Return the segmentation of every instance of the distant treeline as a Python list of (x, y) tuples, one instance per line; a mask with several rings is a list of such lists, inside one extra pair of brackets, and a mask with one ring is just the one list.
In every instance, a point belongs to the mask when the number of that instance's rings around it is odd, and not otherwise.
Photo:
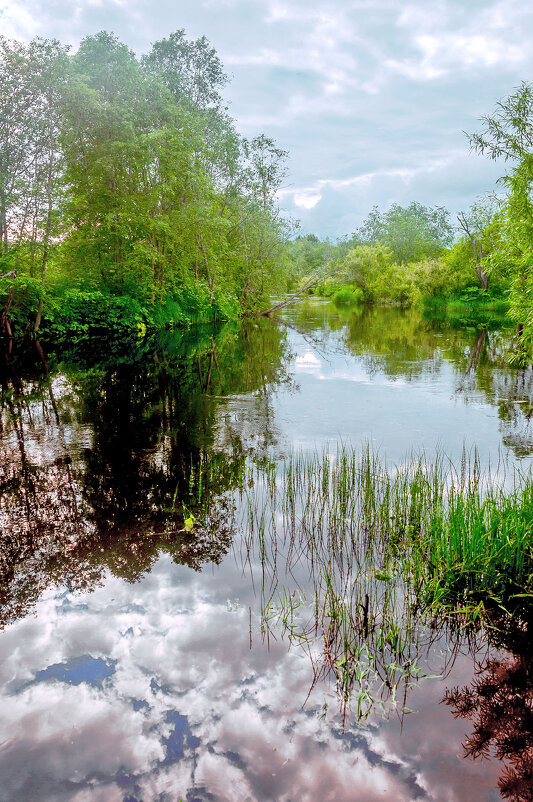
[(510, 360), (519, 367), (531, 364), (533, 357), (533, 85), (524, 82), (506, 99), (497, 103), (494, 113), (482, 118), (482, 131), (469, 137), (472, 150), (490, 157), (504, 159), (511, 167), (500, 180), (499, 192), (481, 198), (467, 211), (459, 213), (454, 221), (442, 206), (428, 207), (416, 202), (404, 207), (394, 203), (385, 213), (375, 207), (357, 231), (334, 245), (328, 241), (321, 241), (314, 234), (298, 237), (291, 245), (291, 259), (302, 283), (326, 259), (330, 267), (328, 277), (314, 288), (318, 293), (333, 298), (338, 304), (371, 303), (396, 303), (408, 306), (420, 302), (426, 305), (454, 310), (474, 308), (507, 312), (518, 333)]
[(396, 303), (406, 306), (422, 301), (428, 305), (449, 303), (502, 305), (507, 308), (512, 272), (510, 265), (498, 258), (505, 233), (505, 217), (502, 200), (488, 198), (478, 202), (468, 213), (460, 214), (454, 226), (447, 210), (441, 207), (427, 207), (414, 201), (406, 208), (394, 203), (385, 213), (374, 207), (362, 225), (350, 236), (333, 245), (312, 235), (297, 237), (291, 246), (291, 256), (297, 270), (306, 277), (325, 259), (329, 261), (330, 269), (325, 280), (316, 285), (316, 291), (341, 303)]
[(220, 60), (205, 38), (190, 42), (182, 29), (157, 42), (141, 60), (112, 34), (102, 32), (84, 39), (75, 55), (57, 40), (34, 39), (28, 45), (0, 37), (0, 331), (4, 336), (41, 330), (56, 336), (87, 336), (94, 330), (132, 329), (235, 316), (256, 309), (272, 291), (285, 286), (288, 230), (277, 209), (274, 196), (285, 174), (286, 153), (264, 134), (247, 141), (237, 133), (220, 93), (227, 82)]

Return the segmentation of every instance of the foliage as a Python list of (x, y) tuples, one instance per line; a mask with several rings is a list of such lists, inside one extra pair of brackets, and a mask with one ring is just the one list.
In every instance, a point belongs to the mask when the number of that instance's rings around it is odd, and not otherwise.
[(352, 305), (363, 302), (363, 293), (361, 289), (348, 286), (344, 286), (334, 292), (333, 300), (336, 305)]
[(381, 243), (369, 245), (360, 245), (349, 251), (337, 266), (337, 275), (341, 280), (353, 282), (354, 287), (360, 292), (365, 302), (397, 303), (403, 305), (411, 305), (417, 298), (419, 294), (413, 278), (412, 270), (406, 265), (393, 260), (392, 252)]
[(533, 85), (524, 81), (509, 97), (497, 103), (493, 114), (482, 117), (483, 130), (470, 136), (471, 147), (478, 152), (487, 155), (492, 159), (502, 158), (513, 163), (512, 170), (501, 179), (508, 191), (503, 220), (502, 242), (491, 260), (492, 264), (505, 267), (510, 272), (510, 314), (518, 325), (517, 347), (514, 356), (516, 364), (527, 365), (533, 356), (533, 214), (531, 205), (533, 185)]
[[(286, 152), (263, 134), (246, 141), (238, 135), (219, 94), (227, 81), (220, 60), (205, 38), (189, 42), (182, 29), (159, 41), (141, 60), (112, 34), (104, 31), (84, 39), (73, 56), (59, 42), (36, 39), (27, 46), (0, 38), (0, 74), (4, 89), (0, 105), (0, 257), (10, 267), (2, 319), (3, 332), (40, 327), (42, 316), (47, 333), (70, 330), (76, 309), (81, 330), (99, 328), (102, 322), (95, 310), (96, 300), (111, 311), (109, 332), (115, 331), (121, 320), (129, 330), (141, 308), (144, 324), (162, 326), (245, 314), (263, 304), (267, 295), (285, 287), (287, 225), (276, 206), (276, 194), (285, 175)], [(35, 310), (17, 298), (21, 275), (40, 279), (44, 289)], [(80, 292), (80, 302), (76, 306), (73, 294)], [(18, 312), (28, 309), (26, 321)], [(120, 299), (109, 307), (111, 296)]]
[(289, 278), (290, 285), (295, 285), (300, 281), (311, 276), (318, 270), (326, 266), (336, 253), (337, 248), (332, 246), (328, 240), (320, 240), (315, 234), (309, 234), (305, 235), (299, 235), (288, 242), (287, 255), (290, 261)]
[(453, 229), (449, 220), (449, 212), (442, 207), (427, 207), (414, 201), (407, 208), (394, 203), (387, 212), (380, 212), (378, 207), (374, 207), (362, 225), (355, 233), (354, 237), (362, 243), (373, 244), (380, 243), (390, 251), (393, 259), (400, 263), (415, 261), (437, 255), (452, 243)]
[(143, 331), (145, 320), (139, 303), (129, 296), (116, 296), (98, 291), (67, 290), (63, 295), (51, 301), (43, 332), (46, 336), (61, 340), (67, 338), (71, 341), (87, 338), (101, 334), (131, 336)]
[(16, 329), (23, 329), (27, 326), (30, 319), (35, 316), (39, 307), (39, 303), (43, 296), (43, 288), (40, 281), (27, 274), (18, 275), (0, 278), (0, 303), (5, 309), (11, 297), (10, 314), (11, 325)]

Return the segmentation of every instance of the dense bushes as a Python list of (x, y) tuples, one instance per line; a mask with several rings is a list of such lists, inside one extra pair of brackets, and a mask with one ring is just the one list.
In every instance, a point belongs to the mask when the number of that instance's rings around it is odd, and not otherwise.
[(334, 303), (338, 305), (354, 305), (363, 301), (363, 292), (358, 288), (353, 288), (349, 286), (343, 286), (335, 292), (333, 298)]
[(233, 318), (262, 308), (267, 295), (287, 286), (287, 225), (277, 209), (277, 192), (285, 174), (286, 153), (262, 133), (248, 141), (238, 134), (219, 91), (227, 81), (220, 59), (204, 37), (191, 43), (181, 30), (154, 44), (151, 52), (140, 59), (113, 35), (103, 31), (83, 39), (75, 55), (57, 41), (36, 39), (28, 44), (0, 38), (0, 117), (6, 122), (0, 132), (0, 295), (3, 301), (0, 334), (13, 335), (41, 329), (49, 336), (85, 337), (96, 331), (118, 332), (188, 324), (197, 321)]

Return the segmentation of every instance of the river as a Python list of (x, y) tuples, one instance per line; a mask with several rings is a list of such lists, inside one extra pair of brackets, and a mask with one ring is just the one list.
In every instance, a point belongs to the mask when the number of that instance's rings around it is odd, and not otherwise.
[[(504, 358), (513, 333), (500, 321), (446, 321), (417, 310), (338, 308), (325, 301), (305, 301), (285, 312), (283, 318), (168, 333), (137, 344), (90, 343), (4, 355), (0, 444), (1, 593), (0, 598), (0, 801), (11, 802), (42, 800), (86, 802), (329, 802), (426, 799), (441, 802), (500, 800), (510, 769), (527, 780), (532, 747), (529, 719), (533, 687), (529, 646), (511, 635), (496, 650), (483, 633), (435, 631), (415, 644), (409, 676), (378, 696), (362, 718), (354, 700), (340, 700), (336, 670), (324, 670), (321, 636), (296, 637), (284, 618), (283, 597), (304, 620), (312, 608), (305, 555), (293, 556), (252, 539), (243, 529), (239, 508), (261, 488), (251, 486), (249, 467), (270, 463), (276, 469), (290, 455), (335, 454), (340, 446), (371, 449), (395, 466), (412, 454), (443, 455), (454, 464), (473, 458), (501, 481), (531, 468), (533, 451), (533, 373), (508, 368)], [(490, 710), (458, 716), (457, 705), (440, 703), (456, 688), (479, 688), (485, 677), (504, 686), (519, 665), (523, 701), (503, 736), (492, 721), (484, 758), (465, 757), (475, 724), (488, 725)]]

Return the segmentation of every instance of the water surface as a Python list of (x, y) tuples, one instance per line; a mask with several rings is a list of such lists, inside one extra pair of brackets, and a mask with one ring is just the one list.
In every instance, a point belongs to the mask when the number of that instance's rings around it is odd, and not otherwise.
[[(533, 695), (531, 660), (522, 635), (507, 631), (507, 641), (488, 647), (486, 638), (438, 632), (423, 642), (420, 655), (421, 675), (441, 675), (441, 679), (409, 680), (401, 697), (385, 699), (362, 724), (353, 708), (343, 709), (332, 674), (313, 682), (322, 654), (322, 642), (292, 643), (279, 619), (264, 623), (265, 591), (272, 587), (273, 561), (260, 543), (249, 543), (235, 525), (233, 504), (246, 465), (266, 459), (278, 462), (295, 449), (335, 451), (339, 442), (359, 448), (368, 442), (394, 464), (411, 452), (443, 450), (454, 461), (477, 448), (483, 465), (502, 476), (531, 466), (533, 373), (508, 369), (504, 355), (513, 332), (499, 326), (454, 325), (397, 309), (341, 310), (321, 302), (308, 302), (286, 312), (283, 322), (262, 321), (168, 335), (136, 346), (72, 348), (57, 352), (5, 355), (0, 446), (1, 595), (0, 680), (2, 694), (0, 800), (15, 800), (188, 800), (275, 802), (330, 800), (500, 800), (498, 781), (511, 766), (526, 775), (531, 746), (524, 714)], [(500, 748), (506, 736), (493, 727), (486, 760), (464, 759), (463, 743), (491, 712), (479, 709), (466, 721), (440, 702), (448, 690), (498, 678), (503, 697), (520, 673), (523, 705), (506, 725), (520, 747), (522, 757)], [(305, 592), (307, 567), (304, 559), (282, 581), (290, 593)], [(191, 513), (196, 520), (190, 532), (183, 522)]]

